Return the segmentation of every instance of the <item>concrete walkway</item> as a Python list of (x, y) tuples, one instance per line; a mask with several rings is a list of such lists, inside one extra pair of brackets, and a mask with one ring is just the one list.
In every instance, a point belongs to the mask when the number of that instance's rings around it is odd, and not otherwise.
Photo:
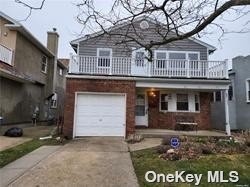
[(14, 147), (20, 144), (22, 144), (26, 142), (31, 140), (31, 138), (23, 137), (12, 137), (0, 136), (0, 151)]
[(140, 142), (132, 144), (128, 144), (129, 148), (129, 149), (131, 152), (134, 151), (146, 149), (154, 147), (161, 145), (162, 139), (163, 138), (145, 138)]
[(165, 136), (166, 135), (175, 135), (179, 136), (183, 135), (188, 136), (211, 136), (222, 137), (227, 136), (224, 132), (214, 131), (204, 130), (192, 131), (179, 131), (163, 129), (136, 129), (136, 133), (139, 134), (143, 135), (143, 137), (152, 138), (161, 138)]
[(70, 142), (53, 154), (39, 163), (11, 184), (12, 187), (41, 186), (52, 187), (57, 186), (64, 187), (73, 186), (110, 187), (138, 187), (137, 179), (135, 174), (127, 144), (123, 138), (111, 137), (88, 137)]
[(4, 187), (7, 186), (19, 177), (36, 165), (42, 160), (46, 158), (51, 154), (58, 150), (58, 149), (63, 146), (43, 146), (15, 161), (11, 163), (0, 169), (0, 187)]

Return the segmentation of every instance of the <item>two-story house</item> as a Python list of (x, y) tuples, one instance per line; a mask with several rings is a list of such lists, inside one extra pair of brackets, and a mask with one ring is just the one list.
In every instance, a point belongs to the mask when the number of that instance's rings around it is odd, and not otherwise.
[(30, 123), (35, 114), (38, 120), (45, 121), (58, 116), (63, 116), (64, 91), (65, 89), (65, 75), (67, 72), (65, 65), (57, 59), (58, 43), (59, 36), (55, 30), (48, 33), (47, 48), (23, 26), (18, 22), (0, 11), (0, 115), (2, 125), (15, 124)]
[[(120, 41), (122, 37), (106, 34), (101, 32), (97, 32), (77, 39), (70, 43), (77, 54), (71, 56), (69, 73), (66, 77), (66, 98), (64, 120), (64, 134), (70, 137), (87, 136), (126, 136), (129, 134), (134, 133), (136, 128), (176, 129), (176, 122), (180, 117), (192, 119), (192, 121), (198, 124), (198, 129), (211, 129), (210, 110), (210, 101), (213, 92), (217, 90), (227, 90), (229, 83), (227, 69), (227, 61), (208, 61), (209, 55), (217, 48), (194, 38), (190, 38), (157, 47), (153, 49), (153, 60), (148, 62), (147, 52), (141, 48), (134, 42), (124, 44)], [(151, 37), (160, 37), (155, 28), (156, 24), (151, 18), (141, 17), (133, 21), (133, 27), (143, 40), (150, 41)], [(127, 22), (117, 27), (109, 28), (113, 32), (125, 32), (131, 27), (131, 23)], [(229, 134), (229, 123), (226, 121), (228, 132)], [(147, 25), (146, 30), (143, 25)]]
[[(229, 78), (231, 82), (228, 92), (229, 116), (229, 122), (232, 130), (245, 130), (250, 129), (250, 55), (243, 57), (244, 56), (239, 56), (232, 59), (232, 68), (229, 72)], [(225, 99), (221, 91), (214, 92), (213, 102), (211, 104), (211, 119), (213, 128), (221, 130), (225, 129), (224, 122), (226, 117), (220, 114), (225, 113), (224, 99)]]

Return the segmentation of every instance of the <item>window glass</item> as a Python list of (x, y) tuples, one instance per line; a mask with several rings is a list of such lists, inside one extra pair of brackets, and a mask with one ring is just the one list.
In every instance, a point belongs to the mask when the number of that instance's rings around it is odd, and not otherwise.
[(233, 89), (232, 85), (229, 86), (228, 95), (228, 99), (231, 100), (233, 99)]
[(185, 60), (186, 58), (186, 54), (185, 53), (181, 53), (171, 52), (169, 54), (169, 59), (181, 59)]
[(247, 80), (247, 88), (248, 86), (247, 91), (247, 101), (250, 101), (250, 80)]
[(189, 108), (188, 103), (188, 94), (177, 94), (177, 110), (186, 111), (188, 111)]
[(166, 52), (156, 52), (156, 58), (159, 59), (166, 59)]
[(195, 111), (199, 111), (200, 109), (200, 104), (199, 101), (200, 103), (199, 99), (199, 95), (197, 94), (195, 94)]
[(145, 116), (145, 95), (141, 94), (138, 94), (136, 100), (136, 116)]
[(221, 92), (222, 91), (216, 91), (215, 94), (215, 101), (218, 102), (222, 101)]
[(188, 53), (188, 59), (191, 60), (198, 60), (198, 54), (196, 53)]
[(47, 71), (47, 58), (48, 57), (44, 56), (42, 58), (42, 67), (41, 68), (42, 72), (46, 73)]
[(99, 50), (99, 56), (104, 57), (110, 57), (111, 53), (110, 55), (110, 50)]
[(165, 68), (166, 66), (167, 61), (166, 60), (167, 57), (166, 52), (156, 52), (156, 68)]
[(162, 111), (166, 110), (164, 111), (168, 110), (168, 94), (161, 94), (160, 101), (160, 108)]
[(98, 54), (99, 58), (98, 56), (98, 67), (110, 67), (111, 55), (111, 50), (107, 49), (99, 49)]

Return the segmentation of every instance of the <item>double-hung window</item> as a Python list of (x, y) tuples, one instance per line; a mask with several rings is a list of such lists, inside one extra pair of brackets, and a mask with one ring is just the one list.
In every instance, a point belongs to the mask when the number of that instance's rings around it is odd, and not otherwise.
[(165, 93), (161, 93), (160, 96), (160, 111), (168, 111), (168, 101), (169, 95)]
[(249, 102), (250, 102), (250, 78), (246, 80), (246, 101)]
[(156, 68), (166, 68), (167, 58), (167, 53), (164, 51), (155, 51), (156, 64)]
[(42, 56), (42, 63), (41, 70), (43, 73), (47, 73), (47, 57), (46, 56)]
[(108, 48), (98, 48), (97, 51), (98, 62), (97, 65), (99, 67), (110, 67), (111, 63), (112, 53), (112, 49)]
[(188, 95), (189, 94), (176, 94), (177, 98), (177, 104), (176, 102), (177, 106), (176, 104), (177, 111), (187, 111), (189, 110)]
[(196, 113), (198, 111), (200, 111), (200, 103), (199, 94), (195, 94), (195, 109)]

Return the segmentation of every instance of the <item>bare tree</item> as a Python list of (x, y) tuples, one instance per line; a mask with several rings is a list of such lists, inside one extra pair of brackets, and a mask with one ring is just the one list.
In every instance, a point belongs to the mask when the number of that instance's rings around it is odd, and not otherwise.
[(31, 4), (25, 2), (21, 0), (15, 0), (15, 2), (22, 5), (27, 8), (28, 8), (29, 12), (27, 16), (26, 16), (24, 20), (20, 20), (23, 21), (25, 21), (31, 16), (32, 12), (32, 10), (41, 10), (43, 8), (45, 1), (46, 0), (41, 0), (41, 2), (39, 6), (34, 6)]
[[(150, 54), (149, 59), (152, 59), (152, 48), (171, 43), (176, 41), (185, 39), (193, 36), (200, 37), (207, 34), (216, 27), (220, 29), (222, 35), (228, 32), (224, 27), (215, 21), (219, 19), (232, 22), (244, 16), (249, 15), (249, 10), (247, 5), (250, 5), (250, 0), (165, 0), (161, 1), (157, 0), (114, 0), (109, 10), (102, 10), (98, 5), (96, 0), (83, 0), (75, 4), (80, 10), (77, 18), (78, 22), (84, 25), (84, 29), (88, 32), (93, 32), (100, 31), (99, 34), (105, 34), (111, 36), (116, 36), (120, 38), (120, 43), (127, 44), (133, 42), (147, 50)], [(158, 37), (153, 37), (149, 40), (145, 40), (139, 29), (135, 21), (143, 17), (151, 18), (155, 25), (154, 30), (157, 36)], [(116, 28), (122, 27), (125, 22), (131, 24), (126, 31), (120, 32)], [(240, 28), (242, 29), (235, 32), (248, 32), (249, 30)], [(226, 17), (230, 14), (234, 16), (229, 16), (230, 20)], [(144, 29), (148, 29), (146, 24)], [(246, 24), (249, 24), (249, 20)]]

